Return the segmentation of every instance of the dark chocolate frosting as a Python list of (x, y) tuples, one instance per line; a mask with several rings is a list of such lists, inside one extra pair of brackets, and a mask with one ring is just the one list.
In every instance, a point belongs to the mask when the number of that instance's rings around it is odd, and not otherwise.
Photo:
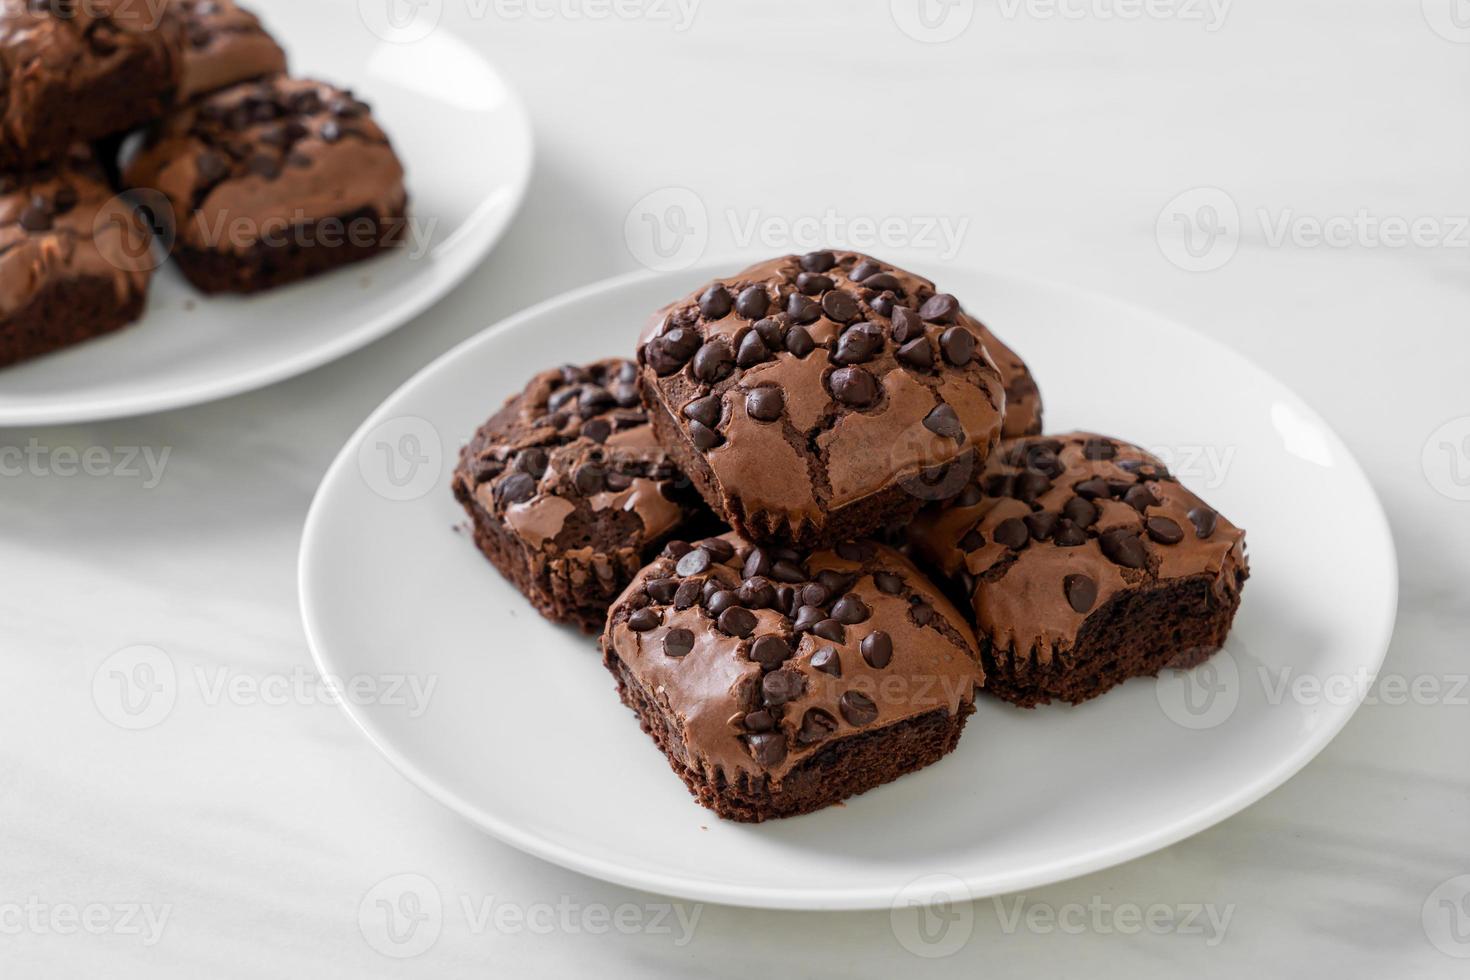
[(1172, 477), (1160, 460), (1134, 445), (1091, 433), (1076, 432), (1057, 436), (1016, 439), (1002, 442), (978, 482), (950, 503), (924, 513), (910, 528), (910, 541), (919, 557), (935, 566), (971, 598), (980, 637), (995, 647), (1043, 662), (1069, 653), (1088, 618), (1121, 592), (1196, 576), (1212, 576), (1218, 590), (1237, 589), (1246, 569), (1244, 533)]
[(675, 718), (683, 742), (684, 763), (711, 778), (745, 773), (770, 778), (773, 790), (798, 765), (836, 740), (861, 735), (942, 709), (953, 715), (970, 703), (983, 679), (969, 625), (935, 587), (899, 552), (871, 542), (846, 543), (817, 553), (754, 546), (734, 532), (692, 544), (671, 541), (661, 556), (642, 571), (611, 610), (603, 644)]

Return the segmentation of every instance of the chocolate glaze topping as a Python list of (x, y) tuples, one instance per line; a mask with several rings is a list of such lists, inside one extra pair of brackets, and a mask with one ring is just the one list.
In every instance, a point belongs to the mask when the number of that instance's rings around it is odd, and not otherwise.
[[(818, 252), (775, 259), (709, 284), (659, 312), (643, 335), (638, 353), (645, 389), (659, 410), (666, 411), (708, 463), (728, 514), (743, 515), (755, 536), (804, 540), (803, 528), (820, 525), (828, 514), (963, 459), (986, 456), (999, 437), (1006, 398), (1001, 374), (983, 346), (983, 329), (927, 280), (855, 252)], [(767, 515), (762, 527), (751, 515)]]
[(619, 658), (646, 689), (657, 692), (680, 724), (686, 764), (707, 774), (770, 776), (773, 788), (806, 758), (840, 739), (883, 728), (941, 709), (955, 715), (984, 681), (970, 629), (952, 605), (900, 553), (871, 542), (856, 542), (809, 554), (783, 548), (757, 548), (734, 532), (695, 543), (671, 542), (660, 557), (641, 572), (611, 610), (603, 643), (606, 656)]
[(286, 55), (279, 45), (263, 27), (258, 17), (230, 0), (172, 0), (183, 21), (184, 39), (184, 66), (179, 98), (183, 101), (242, 82), (284, 72), (288, 69)]
[(1122, 591), (1195, 576), (1212, 576), (1217, 589), (1236, 589), (1246, 565), (1244, 533), (1179, 483), (1159, 460), (1136, 446), (1092, 433), (1074, 432), (1066, 435), (1008, 440), (1000, 445), (978, 482), (947, 505), (926, 512), (910, 527), (910, 541), (918, 555), (934, 565), (971, 599), (980, 635), (998, 648), (1046, 661), (1071, 651), (1087, 618)]

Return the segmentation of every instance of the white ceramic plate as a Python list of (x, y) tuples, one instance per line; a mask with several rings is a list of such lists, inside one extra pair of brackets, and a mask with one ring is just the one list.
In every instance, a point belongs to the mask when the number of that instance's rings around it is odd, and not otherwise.
[(251, 390), (311, 369), (363, 346), (409, 320), (457, 285), (483, 258), (504, 231), (524, 195), (532, 164), (532, 132), (522, 103), (492, 65), (442, 27), (411, 44), (385, 42), (362, 24), (354, 0), (258, 0), (251, 4), (288, 49), (294, 74), (315, 76), (349, 88), (370, 102), (405, 164), (418, 245), (258, 297), (203, 297), (168, 263), (155, 274), (144, 319), (114, 334), (0, 371), (0, 425), (35, 425), (106, 419), (183, 406)]
[[(984, 698), (956, 753), (931, 768), (817, 814), (755, 826), (724, 823), (697, 805), (618, 697), (592, 641), (544, 622), (474, 549), (446, 485), (458, 447), (536, 369), (630, 352), (646, 313), (711, 276), (708, 270), (611, 280), (536, 307), (460, 345), (414, 377), (367, 419), (328, 472), (310, 512), (301, 549), (300, 586), (306, 632), (322, 672), (366, 686), (346, 709), (371, 740), (414, 782), (497, 837), (553, 862), (620, 883), (692, 899), (753, 906), (838, 909), (883, 907), (908, 897), (980, 896), (1028, 888), (1113, 865), (1175, 842), (1243, 809), (1303, 767), (1346, 724), (1385, 654), (1396, 608), (1397, 572), (1392, 542), (1379, 503), (1340, 439), (1298, 397), (1242, 357), (1184, 328), (1115, 301), (996, 275), (943, 271), (942, 282), (1030, 360), (1047, 398), (1050, 429), (1090, 428), (1139, 441), (1171, 457), (1175, 471), (1248, 531), (1253, 573), (1228, 649), (1195, 671), (1130, 682), (1088, 705), (1024, 711)], [(430, 698), (372, 696), (405, 675), (434, 686)]]

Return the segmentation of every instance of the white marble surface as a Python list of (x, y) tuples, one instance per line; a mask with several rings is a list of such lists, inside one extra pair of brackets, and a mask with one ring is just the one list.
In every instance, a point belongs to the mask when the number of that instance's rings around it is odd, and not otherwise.
[[(1447, 3), (1235, 0), (1218, 20), (1106, 18), (1128, 2), (1029, 4), (980, 2), (966, 31), (948, 44), (919, 43), (899, 30), (886, 3), (703, 0), (686, 31), (656, 17), (593, 19), (597, 1), (514, 4), (443, 0), (443, 23), (478, 43), (520, 86), (536, 117), (540, 166), (525, 208), (502, 246), (464, 288), (390, 338), (311, 375), (223, 403), (113, 423), (0, 433), (0, 447), (38, 446), (43, 474), (7, 470), (0, 485), (0, 971), (14, 977), (890, 975), (910, 970), (1007, 976), (1465, 976), (1470, 906), (1453, 919), (1435, 887), (1470, 870), (1470, 665), (1470, 501), (1470, 426), (1431, 438), (1441, 424), (1470, 416), (1470, 276), (1464, 177), (1470, 158), (1470, 44), (1455, 42)], [(775, 229), (830, 212), (849, 220), (893, 218), (915, 233), (929, 216), (967, 225), (955, 254), (925, 257), (1039, 276), (1118, 294), (1212, 333), (1261, 362), (1313, 401), (1359, 456), (1384, 501), (1401, 554), (1400, 621), (1384, 672), (1420, 684), (1420, 697), (1375, 699), (1303, 773), (1245, 813), (1170, 849), (1103, 873), (955, 911), (948, 958), (919, 959), (903, 945), (888, 914), (769, 913), (708, 906), (657, 922), (645, 908), (663, 902), (548, 866), (483, 836), (398, 777), (335, 708), (288, 689), (311, 670), (296, 609), (295, 564), (300, 527), (318, 477), (360, 419), (418, 366), (488, 323), (562, 289), (638, 267), (623, 226), (640, 197), (674, 185), (694, 191), (709, 215), (709, 254), (736, 250), (752, 216)], [(142, 643), (164, 649), (181, 673), (176, 705), (163, 722), (134, 733), (114, 726), (93, 697), (93, 676), (111, 653)], [(1224, 189), (1241, 213), (1240, 248), (1221, 269), (1190, 273), (1169, 262), (1155, 237), (1156, 218), (1177, 194), (1203, 185)], [(445, 902), (437, 941), (412, 960), (380, 954), (358, 917), (375, 884), (402, 873), (426, 876)], [(121, 469), (125, 446), (169, 453), (161, 475), (65, 476), (65, 447), (101, 447)], [(1344, 244), (1279, 240), (1276, 226), (1366, 215)], [(1128, 914), (1157, 904), (1178, 923), (1205, 905), (1195, 925), (1154, 934)], [(1418, 217), (1431, 243), (1385, 246), (1374, 232)], [(592, 932), (604, 912), (625, 925)], [(346, 3), (342, 30), (363, 29)]]

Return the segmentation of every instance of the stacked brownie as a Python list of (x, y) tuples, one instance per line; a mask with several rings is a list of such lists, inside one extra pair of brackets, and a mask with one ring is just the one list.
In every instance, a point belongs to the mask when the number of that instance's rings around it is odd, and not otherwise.
[(604, 661), (622, 697), (698, 801), (729, 820), (756, 821), (813, 812), (935, 762), (955, 747), (981, 688), (1017, 705), (1086, 701), (1127, 679), (1200, 662), (1224, 643), (1247, 575), (1243, 533), (1177, 482), (1158, 459), (1120, 440), (1088, 433), (1043, 437), (1041, 394), (1025, 362), (933, 282), (863, 254), (823, 251), (772, 260), (708, 284), (654, 314), (631, 360), (546, 371), (490, 419), (465, 449), (453, 483), (482, 551), (548, 618), (600, 632)]
[[(257, 292), (371, 256), (401, 240), (407, 217), (402, 167), (364, 104), (329, 84), (288, 78), (285, 53), (253, 14), (226, 0), (0, 0), (0, 282), (0, 367), (117, 329), (140, 318), (151, 276), (153, 232), (161, 231), (184, 273), (201, 291)], [(122, 172), (123, 185), (138, 193), (140, 207), (114, 196), (123, 139), (141, 126), (148, 130), (144, 145)]]

